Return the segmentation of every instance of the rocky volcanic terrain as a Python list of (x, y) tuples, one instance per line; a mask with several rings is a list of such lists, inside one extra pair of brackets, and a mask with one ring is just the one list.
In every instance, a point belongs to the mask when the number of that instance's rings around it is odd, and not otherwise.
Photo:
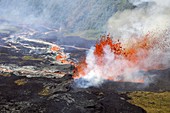
[(56, 53), (50, 51), (51, 46), (58, 45), (64, 49), (60, 50), (67, 55), (67, 59), (76, 62), (82, 57), (83, 57), (90, 46), (94, 45), (95, 41), (90, 41), (77, 37), (65, 37), (60, 34), (59, 31), (54, 28), (50, 28), (43, 26), (35, 26), (31, 27), (28, 25), (20, 25), (10, 24), (7, 21), (1, 20), (1, 25), (3, 22), (3, 26), (0, 30), (0, 112), (3, 113), (93, 113), (145, 113), (145, 110), (137, 106), (133, 105), (128, 102), (129, 98), (124, 94), (120, 94), (117, 92), (126, 91), (146, 90), (149, 91), (170, 91), (170, 82), (169, 84), (170, 76), (170, 69), (160, 71), (156, 70), (151, 72), (163, 77), (156, 77), (155, 82), (144, 88), (145, 84), (112, 82), (110, 81), (107, 82), (99, 88), (92, 87), (84, 89), (77, 88), (72, 77), (72, 72), (75, 67), (70, 64), (63, 64), (55, 60)]

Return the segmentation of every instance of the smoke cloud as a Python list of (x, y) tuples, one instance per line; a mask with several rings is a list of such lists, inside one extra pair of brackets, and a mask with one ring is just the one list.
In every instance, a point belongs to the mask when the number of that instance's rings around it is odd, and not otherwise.
[[(146, 58), (138, 62), (138, 64), (134, 64), (123, 58), (120, 60), (115, 60), (114, 58), (115, 54), (112, 52), (110, 47), (106, 46), (104, 48), (104, 55), (102, 61), (106, 63), (103, 66), (96, 64), (97, 60), (94, 54), (94, 47), (92, 47), (88, 53), (86, 58), (87, 68), (84, 69), (85, 75), (80, 78), (75, 80), (76, 84), (80, 87), (99, 86), (106, 80), (109, 78), (114, 78), (113, 82), (114, 81), (140, 82), (142, 81), (146, 86), (153, 81), (155, 76), (146, 71), (141, 71), (141, 66), (147, 69), (164, 69), (170, 67), (170, 30), (169, 32), (170, 24), (170, 14), (169, 9), (170, 1), (168, 0), (163, 1), (159, 0), (129, 0), (137, 8), (129, 10), (125, 10), (122, 12), (118, 12), (111, 17), (108, 22), (108, 31), (113, 37), (115, 39), (119, 38), (126, 49), (129, 45), (133, 46), (137, 41), (145, 37), (146, 34), (150, 34), (149, 35), (148, 39), (153, 41), (153, 48), (147, 51), (148, 55)], [(144, 50), (140, 49), (137, 54), (137, 56), (142, 57), (144, 54)], [(120, 73), (121, 70), (121, 75)]]
[(149, 32), (153, 32), (160, 33), (165, 30), (169, 29), (170, 25), (170, 19), (169, 21), (170, 15), (170, 11), (169, 13), (170, 7), (169, 9), (170, 1), (168, 0), (166, 0), (162, 2), (161, 0), (130, 0), (131, 3), (136, 6), (136, 8), (132, 10), (126, 10), (122, 12), (118, 12), (109, 19), (108, 24), (108, 32), (112, 34), (115, 37), (124, 38), (128, 38), (132, 36), (132, 35), (136, 35), (139, 36), (147, 34)]
[[(117, 8), (121, 1), (113, 0), (106, 0), (108, 1), (102, 0), (91, 0), (87, 2), (86, 0), (76, 0), (72, 1), (68, 0), (19, 0), (21, 1), (15, 0), (0, 0), (0, 19), (3, 19), (24, 24), (42, 25), (43, 24), (48, 25), (48, 27), (50, 27), (61, 28), (63, 32), (77, 32), (87, 30), (103, 30), (103, 27), (111, 16), (117, 11)], [(127, 4), (123, 4), (123, 8), (125, 5)]]

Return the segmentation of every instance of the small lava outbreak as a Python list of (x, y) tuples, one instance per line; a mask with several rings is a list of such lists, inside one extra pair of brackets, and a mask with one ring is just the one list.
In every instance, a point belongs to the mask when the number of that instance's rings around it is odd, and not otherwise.
[(69, 57), (65, 52), (64, 54), (63, 48), (60, 47), (56, 45), (51, 47), (51, 51), (57, 54), (55, 58), (57, 62), (64, 64), (72, 64), (73, 62), (67, 58)]
[[(79, 63), (76, 67), (74, 78), (77, 79), (82, 78), (88, 81), (89, 82), (93, 82), (92, 85), (97, 85), (103, 82), (103, 80), (108, 80), (126, 82), (134, 82), (143, 83), (146, 81), (148, 81), (146, 76), (141, 72), (146, 71), (147, 71), (155, 69), (160, 69), (164, 68), (164, 65), (160, 62), (156, 60), (159, 60), (162, 56), (162, 54), (157, 54), (158, 52), (159, 51), (155, 48), (161, 48), (155, 45), (160, 45), (159, 42), (159, 38), (155, 37), (154, 35), (148, 34), (141, 38), (135, 39), (125, 43), (121, 43), (119, 40), (117, 41), (112, 40), (111, 34), (107, 35), (101, 36), (100, 40), (98, 41), (94, 47), (90, 49), (88, 54), (86, 58)], [(166, 48), (162, 48), (163, 51)]]

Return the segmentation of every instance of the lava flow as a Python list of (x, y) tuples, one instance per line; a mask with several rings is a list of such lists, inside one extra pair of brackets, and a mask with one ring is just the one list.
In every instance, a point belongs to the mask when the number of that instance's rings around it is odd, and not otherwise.
[(148, 34), (143, 37), (135, 40), (131, 40), (131, 42), (122, 43), (118, 40), (117, 42), (113, 41), (110, 35), (105, 36), (105, 35), (100, 37), (102, 38), (96, 43), (95, 47), (90, 50), (85, 59), (76, 66), (76, 69), (73, 77), (76, 79), (83, 78), (88, 81), (92, 81), (94, 84), (98, 84), (100, 82), (104, 80), (120, 81), (127, 82), (134, 82), (143, 83), (145, 79), (145, 75), (142, 75), (141, 71), (146, 71), (154, 69), (160, 69), (162, 64), (158, 63), (152, 63), (154, 62), (160, 58), (160, 54), (153, 57), (153, 53), (154, 49), (155, 46), (158, 42), (155, 37), (150, 35), (151, 34)]
[(68, 60), (68, 56), (61, 50), (63, 49), (58, 46), (56, 45), (51, 47), (51, 51), (57, 54), (55, 58), (57, 62), (59, 62), (63, 64), (70, 64), (73, 62), (69, 61)]

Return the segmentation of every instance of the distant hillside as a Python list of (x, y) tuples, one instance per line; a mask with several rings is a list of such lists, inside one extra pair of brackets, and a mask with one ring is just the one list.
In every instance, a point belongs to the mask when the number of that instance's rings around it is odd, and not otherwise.
[(73, 0), (75, 1), (67, 0), (22, 0), (18, 2), (18, 0), (0, 0), (0, 11), (1, 15), (0, 18), (1, 18), (14, 21), (24, 22), (23, 23), (46, 24), (60, 28), (60, 30), (69, 33), (74, 33), (83, 31), (87, 30), (91, 32), (102, 31), (103, 31), (103, 28), (108, 20), (115, 12), (129, 8), (133, 8), (133, 5), (128, 2), (128, 0), (88, 0), (90, 1), (84, 0)]

